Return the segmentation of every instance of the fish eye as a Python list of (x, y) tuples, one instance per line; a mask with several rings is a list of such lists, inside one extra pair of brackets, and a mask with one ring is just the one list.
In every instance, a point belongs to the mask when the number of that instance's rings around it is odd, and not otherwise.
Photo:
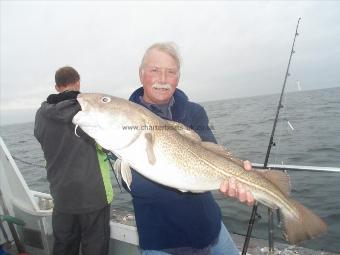
[(101, 98), (101, 102), (106, 103), (107, 103), (111, 101), (111, 99), (112, 98), (108, 97), (105, 96)]

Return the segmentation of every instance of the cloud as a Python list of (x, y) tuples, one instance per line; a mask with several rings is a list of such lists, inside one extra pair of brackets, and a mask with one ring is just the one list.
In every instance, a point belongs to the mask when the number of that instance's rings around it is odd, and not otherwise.
[(179, 46), (183, 61), (182, 75), (180, 85), (194, 101), (210, 101), (218, 99), (276, 93), (280, 92), (298, 18), (302, 17), (299, 36), (296, 43), (296, 53), (292, 59), (290, 83), (300, 80), (304, 89), (312, 89), (335, 86), (340, 86), (340, 78), (337, 69), (340, 64), (340, 42), (339, 23), (340, 2), (314, 1), (298, 1), (294, 2), (276, 1), (182, 1), (148, 2), (129, 1), (125, 2), (107, 1), (35, 1), (19, 2), (1, 1), (1, 53), (0, 57), (1, 109), (31, 108), (38, 107), (40, 101), (53, 91), (55, 70), (64, 65), (71, 65), (80, 72), (83, 91), (102, 92), (127, 98), (132, 91), (139, 86), (138, 67), (145, 49), (153, 43), (159, 41), (175, 41)]

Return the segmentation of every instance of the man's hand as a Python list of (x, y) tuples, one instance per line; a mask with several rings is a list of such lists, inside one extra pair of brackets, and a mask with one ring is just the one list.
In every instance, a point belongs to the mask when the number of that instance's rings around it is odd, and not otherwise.
[[(241, 183), (237, 182), (235, 178), (230, 178), (229, 181), (227, 180), (222, 183), (220, 187), (220, 190), (224, 195), (237, 198), (240, 202), (245, 203), (246, 203), (250, 206), (252, 206), (255, 202), (255, 200), (253, 196)], [(252, 166), (250, 161), (247, 160), (243, 162), (244, 166), (244, 169), (248, 171), (252, 170)]]

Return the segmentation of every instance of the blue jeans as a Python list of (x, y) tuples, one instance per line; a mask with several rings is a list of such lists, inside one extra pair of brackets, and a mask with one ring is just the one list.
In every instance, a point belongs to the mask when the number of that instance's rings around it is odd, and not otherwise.
[[(239, 255), (239, 252), (228, 231), (222, 222), (221, 227), (221, 229), (219, 234), (217, 242), (213, 245), (212, 245), (210, 249), (211, 255)], [(162, 251), (152, 250), (141, 250), (141, 254), (144, 255), (169, 255), (171, 254)]]

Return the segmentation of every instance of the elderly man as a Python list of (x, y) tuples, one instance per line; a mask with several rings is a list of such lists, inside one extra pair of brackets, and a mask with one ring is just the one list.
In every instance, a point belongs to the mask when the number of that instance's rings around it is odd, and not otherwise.
[[(221, 221), (221, 212), (211, 193), (207, 192), (198, 194), (188, 193), (182, 193), (176, 190), (155, 183), (145, 178), (135, 171), (133, 171), (131, 190), (135, 212), (140, 245), (143, 255), (170, 254), (189, 255), (193, 254), (208, 255), (227, 254), (234, 255), (239, 254), (237, 249), (224, 225)], [(177, 88), (180, 76), (180, 59), (174, 45), (170, 43), (157, 43), (148, 48), (142, 60), (139, 71), (140, 80), (143, 86), (135, 91), (131, 96), (130, 100), (147, 108), (162, 118), (182, 123), (196, 131), (203, 141), (217, 142), (208, 125), (208, 117), (203, 107), (198, 104), (189, 101), (187, 96)], [(234, 180), (221, 184), (220, 190), (228, 196), (237, 197), (241, 202), (254, 203), (254, 197)], [(251, 165), (247, 160), (244, 164), (245, 169), (250, 170)]]

